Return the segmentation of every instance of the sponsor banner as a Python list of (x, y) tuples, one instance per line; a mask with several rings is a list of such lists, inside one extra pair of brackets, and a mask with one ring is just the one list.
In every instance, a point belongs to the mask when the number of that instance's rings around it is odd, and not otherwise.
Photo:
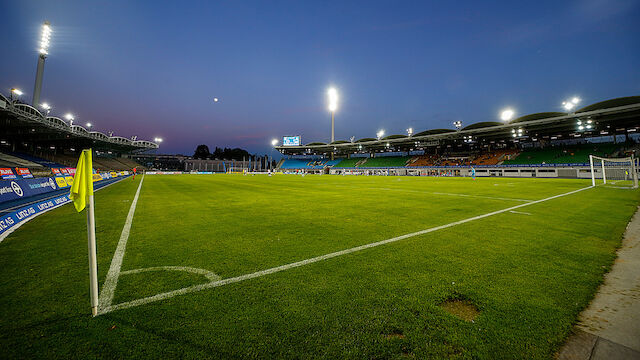
[(0, 181), (0, 202), (8, 201), (45, 193), (59, 189), (54, 178), (38, 178), (36, 179), (21, 179)]
[(118, 177), (118, 173), (116, 172), (110, 172), (111, 177), (113, 178)]
[(13, 172), (11, 168), (0, 168), (0, 175), (2, 178), (3, 179), (16, 179), (17, 177)]
[(65, 168), (60, 168), (59, 170), (60, 174), (65, 175), (69, 174), (68, 170)]
[(51, 168), (52, 173), (56, 176), (57, 176), (61, 174), (60, 169), (56, 168)]
[(76, 171), (76, 169), (74, 168), (66, 168), (68, 174), (69, 174), (73, 176), (75, 175)]
[(58, 188), (65, 188), (69, 186), (64, 178), (60, 176), (56, 176), (58, 177), (55, 177), (56, 185), (57, 183)]
[(120, 170), (119, 175), (122, 176), (126, 175), (125, 172), (126, 171), (121, 171)]
[(69, 195), (61, 195), (61, 196), (46, 200), (30, 205), (23, 207), (15, 211), (0, 217), (0, 235), (4, 234), (7, 231), (18, 224), (29, 219), (37, 214), (50, 209), (70, 202)]
[(126, 176), (130, 174), (130, 172), (128, 171), (124, 171), (123, 174), (124, 175)]
[(148, 171), (144, 173), (148, 175), (178, 175), (183, 173), (179, 171)]
[(31, 178), (33, 178), (33, 176), (30, 172), (28, 168), (16, 168), (16, 173), (24, 179)]
[(92, 175), (93, 177), (93, 182), (99, 181), (103, 180), (102, 176), (99, 174), (94, 174)]
[(65, 179), (65, 180), (68, 185), (68, 186), (72, 186), (73, 182), (73, 177), (69, 176), (67, 176), (63, 178)]
[(102, 173), (100, 174), (102, 178), (102, 179), (107, 180), (105, 179), (110, 179), (111, 177), (109, 173)]

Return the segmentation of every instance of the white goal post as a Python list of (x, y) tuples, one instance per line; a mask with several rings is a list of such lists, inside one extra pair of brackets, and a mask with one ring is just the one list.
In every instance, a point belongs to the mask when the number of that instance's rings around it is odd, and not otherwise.
[(606, 158), (590, 155), (590, 166), (592, 181), (592, 185), (596, 186), (597, 183), (620, 188), (638, 188), (638, 160), (632, 156), (624, 158)]
[(232, 167), (234, 166), (227, 168), (227, 173), (230, 174), (244, 174), (248, 173), (248, 168), (246, 167)]

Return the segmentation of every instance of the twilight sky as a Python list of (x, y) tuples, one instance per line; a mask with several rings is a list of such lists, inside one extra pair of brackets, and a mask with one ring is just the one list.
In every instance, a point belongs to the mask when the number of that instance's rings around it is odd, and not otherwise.
[(253, 153), (267, 153), (272, 138), (300, 134), (304, 143), (330, 139), (330, 116), (326, 108), (326, 90), (331, 84), (337, 87), (341, 98), (336, 117), (336, 139), (374, 137), (377, 129), (385, 129), (387, 134), (404, 133), (406, 129), (452, 128), (454, 119), (466, 124), (497, 119), (499, 109), (512, 105), (519, 115), (544, 111), (561, 111), (561, 101), (578, 94), (585, 105), (610, 98), (640, 94), (640, 2), (628, 0), (543, 1), (227, 1), (0, 1), (0, 30), (3, 34), (0, 62), (0, 91), (8, 96), (11, 86), (24, 90), (30, 103), (35, 73), (40, 23), (47, 18), (53, 27), (51, 52), (46, 64), (42, 100), (53, 104), (53, 114), (75, 113), (77, 122), (92, 122), (98, 131), (149, 139), (159, 136), (165, 139), (159, 152), (192, 154), (197, 144), (246, 148)]

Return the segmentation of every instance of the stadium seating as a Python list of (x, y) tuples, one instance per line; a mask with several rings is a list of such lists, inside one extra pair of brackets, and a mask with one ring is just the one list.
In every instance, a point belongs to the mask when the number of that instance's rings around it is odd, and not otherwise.
[(45, 167), (52, 168), (56, 168), (65, 167), (65, 166), (61, 164), (54, 161), (47, 160), (40, 157), (19, 152), (12, 152), (14, 153), (10, 153), (10, 155), (38, 164)]
[(366, 160), (363, 158), (346, 158), (340, 160), (335, 167), (342, 168), (347, 168), (356, 167), (357, 163)]
[(615, 144), (585, 144), (583, 145), (576, 145), (565, 147), (553, 147), (542, 149), (537, 149), (525, 150), (513, 159), (504, 161), (503, 165), (522, 165), (545, 164), (584, 164), (589, 163), (589, 155), (591, 154), (604, 157), (608, 157), (615, 152), (619, 146)]
[(471, 165), (497, 165), (499, 164), (508, 158), (517, 154), (517, 150), (497, 150), (495, 151), (489, 152), (481, 154), (475, 158), (471, 161)]
[(333, 167), (341, 161), (339, 160), (320, 160), (298, 159), (285, 159), (280, 166), (280, 169), (286, 170), (289, 169), (322, 169), (326, 167)]
[(367, 158), (365, 162), (357, 166), (359, 167), (404, 167), (411, 158), (412, 157), (404, 156), (397, 157), (395, 156), (391, 156), (387, 157), (383, 157)]
[(0, 161), (8, 167), (21, 167), (30, 168), (41, 167), (43, 166), (32, 161), (28, 160), (12, 155), (4, 153), (0, 153)]

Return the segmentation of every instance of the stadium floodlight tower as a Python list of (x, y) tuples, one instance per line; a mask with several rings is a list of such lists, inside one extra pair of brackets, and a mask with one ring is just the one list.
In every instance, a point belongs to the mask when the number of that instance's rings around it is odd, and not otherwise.
[(335, 126), (335, 111), (337, 110), (338, 94), (336, 89), (332, 87), (328, 89), (328, 96), (329, 104), (328, 108), (331, 113), (331, 142), (332, 144), (335, 140), (335, 134), (334, 130)]
[(271, 149), (271, 153), (269, 161), (269, 167), (268, 167), (271, 171), (272, 167), (273, 155), (273, 150), (278, 144), (278, 140), (276, 139), (272, 139), (271, 144), (272, 145)]
[(68, 113), (64, 115), (65, 119), (69, 121), (69, 125), (72, 126), (75, 119), (74, 115), (70, 113)]
[(20, 90), (16, 88), (12, 88), (11, 91), (11, 100), (13, 104), (14, 98), (14, 94), (17, 98), (18, 97), (24, 94), (23, 93), (21, 90)]
[(411, 128), (406, 129), (408, 136), (408, 137), (412, 137), (413, 135), (413, 128), (409, 127)]
[(155, 139), (154, 137), (154, 142), (158, 143), (162, 143), (163, 139), (158, 137), (156, 137)]
[(572, 113), (572, 111), (578, 104), (581, 100), (579, 97), (574, 97), (569, 100), (563, 102), (562, 105), (564, 109), (570, 113)]
[(500, 114), (500, 119), (505, 122), (508, 122), (514, 118), (515, 112), (514, 110), (510, 108), (505, 108), (507, 109), (502, 110)]
[(378, 131), (376, 135), (378, 141), (381, 140), (385, 133), (385, 131), (381, 129), (381, 130)]
[(39, 106), (47, 113), (45, 115), (47, 118), (52, 108), (52, 106), (47, 103), (43, 103)]
[(459, 121), (454, 121), (453, 124), (456, 128), (457, 131), (460, 131), (462, 127), (462, 121), (457, 120)]
[(44, 66), (45, 60), (48, 54), (50, 42), (51, 32), (52, 32), (51, 27), (49, 21), (45, 21), (42, 26), (41, 38), (39, 52), (36, 75), (33, 97), (33, 106), (37, 108), (39, 104), (43, 78)]

